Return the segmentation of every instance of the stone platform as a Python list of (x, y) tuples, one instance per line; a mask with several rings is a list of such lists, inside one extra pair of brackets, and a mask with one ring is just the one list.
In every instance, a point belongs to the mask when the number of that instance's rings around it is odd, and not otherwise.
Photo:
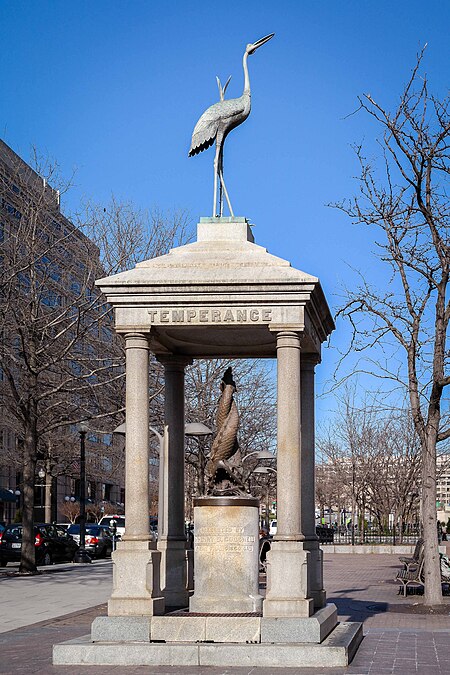
[(183, 666), (217, 666), (224, 667), (241, 666), (264, 667), (344, 667), (350, 663), (363, 637), (362, 625), (358, 623), (340, 623), (321, 644), (301, 643), (267, 643), (263, 644), (174, 642), (168, 643), (122, 642), (91, 642), (88, 636), (65, 642), (53, 647), (53, 665), (99, 665), (122, 666), (140, 665)]
[(195, 614), (179, 612), (164, 616), (143, 617), (99, 617), (93, 621), (91, 635), (53, 646), (53, 661), (55, 665), (155, 665), (184, 666), (188, 665), (276, 667), (282, 665), (286, 667), (336, 667), (349, 665), (362, 639), (362, 623), (336, 623), (336, 607), (331, 603), (310, 618), (266, 618), (255, 614), (227, 615)]

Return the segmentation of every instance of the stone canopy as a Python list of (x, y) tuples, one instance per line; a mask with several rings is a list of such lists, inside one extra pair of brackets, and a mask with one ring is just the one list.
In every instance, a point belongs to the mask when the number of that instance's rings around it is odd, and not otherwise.
[(296, 269), (287, 261), (268, 253), (266, 249), (256, 244), (246, 218), (217, 218), (201, 218), (197, 230), (197, 241), (171, 250), (168, 254), (139, 263), (134, 269), (96, 281), (114, 308), (116, 330), (122, 333), (141, 332), (149, 335), (151, 351), (158, 355), (169, 354), (182, 354), (191, 358), (214, 357), (276, 357), (276, 334), (280, 331), (296, 331), (302, 335), (302, 352), (320, 356), (320, 345), (335, 327), (318, 278)]

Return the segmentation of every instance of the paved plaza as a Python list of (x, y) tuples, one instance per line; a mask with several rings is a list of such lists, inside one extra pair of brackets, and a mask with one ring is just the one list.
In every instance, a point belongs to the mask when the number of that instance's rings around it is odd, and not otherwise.
[(281, 674), (376, 675), (443, 674), (450, 675), (450, 596), (445, 598), (445, 607), (438, 612), (424, 611), (422, 595), (414, 591), (405, 598), (398, 594), (398, 587), (393, 580), (399, 565), (396, 555), (327, 554), (325, 549), (324, 572), (328, 598), (337, 605), (340, 620), (363, 621), (365, 637), (352, 664), (346, 668), (333, 669), (285, 668), (270, 669), (245, 667), (236, 668), (188, 667), (100, 667), (84, 666), (52, 667), (51, 650), (54, 643), (86, 635), (95, 616), (106, 613), (106, 601), (111, 589), (111, 561), (97, 562), (91, 566), (55, 566), (45, 569), (40, 577), (22, 578), (7, 576), (15, 568), (9, 567), (0, 576), (1, 613), (0, 626), (0, 674), (80, 674), (105, 675), (116, 672), (174, 675), (256, 675)]

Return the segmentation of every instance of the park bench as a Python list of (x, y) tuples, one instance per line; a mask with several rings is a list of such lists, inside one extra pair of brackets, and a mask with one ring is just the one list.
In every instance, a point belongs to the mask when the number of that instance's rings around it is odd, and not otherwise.
[[(397, 573), (396, 581), (400, 581), (403, 585), (403, 594), (405, 598), (407, 594), (407, 587), (411, 584), (425, 586), (424, 573), (424, 560), (423, 545), (416, 569), (407, 568), (409, 569), (404, 568)], [(450, 585), (450, 577), (443, 572), (442, 561), (441, 562), (441, 584)]]
[(411, 569), (412, 564), (410, 563), (408, 567), (403, 569), (398, 572), (396, 577), (396, 581), (400, 581), (403, 585), (403, 594), (405, 598), (407, 594), (407, 589), (408, 585), (424, 585), (423, 572), (424, 561), (423, 546), (422, 547), (422, 551), (419, 558), (415, 568)]
[(405, 570), (410, 571), (410, 567), (414, 566), (418, 566), (420, 559), (420, 557), (423, 552), (424, 541), (423, 538), (418, 538), (412, 557), (399, 557), (400, 562), (402, 562), (405, 566)]

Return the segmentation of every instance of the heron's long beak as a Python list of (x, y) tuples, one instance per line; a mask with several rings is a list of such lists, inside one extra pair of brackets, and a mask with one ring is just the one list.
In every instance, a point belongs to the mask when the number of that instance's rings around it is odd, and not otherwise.
[(248, 54), (252, 54), (261, 46), (270, 40), (274, 35), (274, 33), (272, 33), (260, 39), (251, 45), (249, 49), (248, 50)]

